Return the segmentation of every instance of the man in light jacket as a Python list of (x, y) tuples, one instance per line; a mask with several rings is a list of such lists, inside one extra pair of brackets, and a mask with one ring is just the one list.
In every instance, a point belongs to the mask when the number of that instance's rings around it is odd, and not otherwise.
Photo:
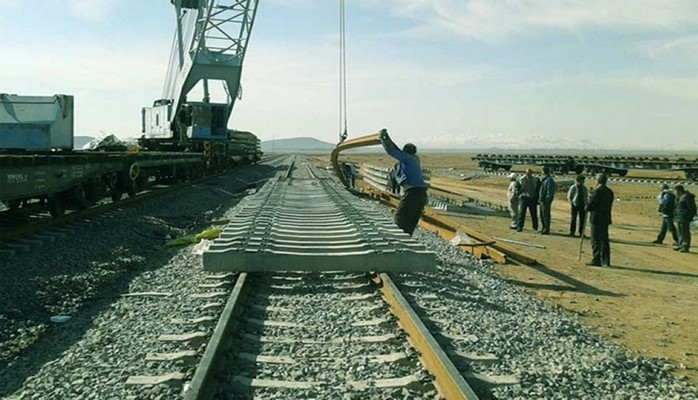
[(510, 183), (508, 187), (507, 194), (508, 199), (509, 203), (509, 209), (511, 220), (510, 229), (516, 229), (518, 222), (518, 207), (520, 191), (521, 186), (517, 179), (516, 173), (511, 173), (509, 176)]
[(575, 236), (575, 232), (577, 227), (577, 220), (579, 220), (579, 234), (581, 237), (584, 233), (586, 221), (586, 212), (585, 208), (589, 198), (588, 195), (588, 191), (585, 185), (585, 179), (584, 175), (580, 174), (575, 177), (575, 184), (572, 185), (568, 191), (567, 196), (568, 201), (571, 207), (571, 218), (569, 236)]
[(661, 227), (656, 239), (651, 243), (662, 244), (668, 230), (671, 233), (674, 246), (678, 246), (679, 239), (674, 221), (674, 213), (676, 200), (676, 196), (674, 194), (669, 188), (668, 184), (663, 184), (658, 199), (659, 204), (658, 211), (661, 215), (662, 219)]

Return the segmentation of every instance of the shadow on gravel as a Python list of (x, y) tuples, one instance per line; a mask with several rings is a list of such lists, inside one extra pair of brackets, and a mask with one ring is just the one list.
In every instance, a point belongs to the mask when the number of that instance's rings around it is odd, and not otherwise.
[(585, 293), (598, 296), (619, 297), (624, 297), (624, 294), (617, 293), (600, 289), (585, 283), (562, 273), (549, 268), (541, 264), (537, 264), (535, 265), (527, 265), (531, 268), (567, 284), (567, 286), (562, 285), (544, 284), (539, 283), (523, 282), (512, 279), (507, 279), (507, 281), (515, 285), (531, 288), (558, 291), (569, 291)]
[[(134, 278), (144, 273), (165, 266), (177, 253), (178, 249), (162, 249), (166, 238), (161, 234), (168, 231), (184, 233), (186, 229), (177, 229), (179, 225), (186, 225), (181, 217), (185, 214), (195, 220), (201, 214), (206, 213), (206, 220), (212, 221), (222, 217), (229, 207), (234, 206), (243, 196), (233, 197), (229, 196), (251, 188), (259, 188), (277, 173), (275, 166), (254, 165), (240, 168), (216, 179), (227, 191), (221, 192), (206, 191), (211, 195), (206, 196), (201, 191), (175, 192), (164, 196), (160, 201), (171, 203), (196, 196), (198, 209), (177, 210), (178, 215), (157, 215), (164, 213), (162, 203), (145, 203), (125, 213), (122, 220), (96, 227), (105, 233), (99, 238), (87, 238), (79, 232), (73, 237), (68, 236), (37, 251), (20, 254), (2, 263), (0, 271), (3, 276), (0, 287), (0, 330), (0, 399), (21, 389), (25, 381), (36, 374), (44, 365), (60, 361), (64, 354), (92, 328), (94, 320), (120, 298), (121, 294), (129, 292), (129, 285)], [(50, 316), (63, 313), (70, 315), (72, 319), (62, 324), (51, 324)]]
[[(512, 313), (505, 308), (486, 300), (487, 294), (473, 285), (462, 281), (455, 281), (449, 276), (440, 276), (420, 274), (420, 279), (436, 287), (445, 289), (438, 292), (437, 296), (463, 302), (471, 306), (486, 310), (490, 310), (510, 314)], [(401, 277), (399, 281), (396, 282), (399, 288), (405, 292), (412, 293), (416, 290), (402, 283), (410, 278)], [(414, 293), (413, 296), (415, 300), (420, 297), (420, 293)]]

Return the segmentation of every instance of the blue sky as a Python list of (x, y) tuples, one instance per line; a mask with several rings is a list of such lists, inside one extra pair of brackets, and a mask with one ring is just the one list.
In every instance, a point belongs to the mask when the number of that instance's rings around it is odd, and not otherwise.
[[(409, 141), (428, 147), (535, 147), (556, 146), (581, 148), (698, 150), (698, 0), (347, 0), (348, 121), (350, 138), (388, 129), (397, 143)], [(140, 109), (161, 96), (175, 23), (173, 8), (168, 0), (0, 0), (0, 92), (30, 95), (72, 94), (76, 97), (76, 134), (96, 136), (103, 132), (125, 137), (140, 136)], [(243, 70), (243, 99), (237, 103), (229, 125), (233, 128), (252, 131), (263, 139), (307, 136), (336, 143), (338, 130), (338, 0), (261, 0)]]

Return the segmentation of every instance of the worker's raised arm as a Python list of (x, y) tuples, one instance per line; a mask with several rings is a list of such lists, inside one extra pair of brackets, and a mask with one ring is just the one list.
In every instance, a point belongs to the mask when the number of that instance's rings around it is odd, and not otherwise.
[(391, 156), (399, 160), (403, 159), (405, 155), (392, 140), (389, 136), (386, 129), (382, 129), (379, 133), (379, 139), (386, 152)]

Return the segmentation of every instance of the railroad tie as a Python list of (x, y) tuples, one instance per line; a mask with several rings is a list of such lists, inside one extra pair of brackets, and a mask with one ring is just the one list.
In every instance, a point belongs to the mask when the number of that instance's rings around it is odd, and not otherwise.
[(203, 255), (204, 269), (208, 271), (230, 271), (247, 272), (270, 271), (299, 271), (322, 272), (334, 271), (357, 272), (377, 271), (386, 272), (435, 271), (436, 267), (435, 254), (403, 232), (370, 204), (324, 181), (292, 179), (266, 185), (244, 203)]

